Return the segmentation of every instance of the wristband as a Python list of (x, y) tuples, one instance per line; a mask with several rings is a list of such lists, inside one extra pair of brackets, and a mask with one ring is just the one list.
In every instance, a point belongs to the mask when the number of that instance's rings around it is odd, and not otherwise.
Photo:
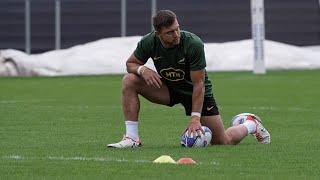
[(200, 118), (201, 117), (201, 113), (197, 112), (193, 112), (192, 111), (191, 116), (196, 116)]
[[(144, 71), (145, 67), (142, 65), (138, 67), (137, 72), (138, 75), (141, 75)], [(143, 67), (144, 69), (142, 69)], [(142, 71), (142, 72), (141, 73), (141, 71)]]
[(142, 67), (144, 68), (141, 68), (140, 74), (143, 75), (144, 71), (148, 68), (145, 66)]

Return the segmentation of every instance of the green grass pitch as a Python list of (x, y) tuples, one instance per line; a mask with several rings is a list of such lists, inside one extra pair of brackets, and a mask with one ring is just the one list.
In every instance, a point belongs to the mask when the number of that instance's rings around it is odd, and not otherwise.
[[(189, 120), (184, 114), (183, 106), (177, 106), (173, 108), (153, 104), (143, 99), (141, 100), (140, 133), (143, 144), (143, 148), (122, 150), (106, 149), (104, 145), (120, 140), (124, 131), (123, 117), (121, 113), (120, 100), (121, 76), (61, 77), (50, 78), (46, 77), (20, 78), (0, 78), (0, 179), (164, 179), (168, 180), (175, 179), (320, 179), (320, 141), (318, 136), (320, 127), (320, 70), (308, 71), (271, 71), (264, 75), (254, 75), (250, 72), (224, 72), (208, 73), (214, 84), (214, 94), (219, 105), (225, 126), (229, 126), (230, 120), (234, 115), (243, 112), (252, 112), (260, 116), (271, 133), (272, 141), (270, 145), (258, 145), (253, 137), (249, 136), (237, 146), (212, 146), (207, 148), (193, 149), (187, 149), (180, 147), (179, 140), (180, 134)], [(182, 157), (190, 157), (199, 163), (194, 166), (188, 166), (169, 164), (153, 164), (152, 161), (161, 155), (169, 155), (176, 160)]]

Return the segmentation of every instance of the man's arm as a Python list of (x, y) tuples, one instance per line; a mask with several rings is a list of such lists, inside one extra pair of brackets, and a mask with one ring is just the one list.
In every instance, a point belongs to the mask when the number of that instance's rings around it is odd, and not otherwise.
[(204, 99), (205, 88), (204, 84), (205, 74), (204, 70), (201, 70), (197, 71), (191, 71), (191, 74), (190, 74), (193, 85), (192, 103), (192, 112), (197, 112), (201, 113)]
[(132, 55), (131, 53), (131, 55), (126, 62), (126, 68), (128, 73), (134, 73), (138, 75), (139, 75), (137, 71), (140, 66), (146, 64), (136, 58), (133, 53)]
[(189, 123), (188, 130), (189, 133), (195, 133), (197, 129), (201, 129), (200, 117), (201, 115), (204, 98), (205, 88), (204, 84), (205, 72), (204, 70), (200, 70), (196, 71), (191, 71), (190, 74), (193, 85), (192, 104), (192, 110), (191, 119)]
[(138, 75), (143, 78), (147, 85), (159, 88), (162, 86), (161, 76), (156, 72), (149, 68), (145, 66), (143, 66), (145, 63), (139, 60), (132, 54), (128, 59), (126, 63), (126, 68), (128, 73), (134, 73)]

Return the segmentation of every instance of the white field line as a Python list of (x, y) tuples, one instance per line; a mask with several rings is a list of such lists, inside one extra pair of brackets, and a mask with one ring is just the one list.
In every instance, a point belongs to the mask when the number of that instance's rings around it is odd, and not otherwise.
[(43, 99), (39, 100), (33, 99), (35, 100), (0, 100), (0, 104), (8, 104), (23, 103), (32, 103), (47, 102), (53, 102), (57, 100), (51, 99)]
[[(291, 107), (284, 107), (268, 106), (253, 106), (248, 108), (248, 111), (253, 110), (271, 111), (285, 111), (302, 112), (307, 112), (305, 111), (311, 112), (316, 111), (311, 109), (312, 108), (302, 107), (293, 106)], [(223, 106), (221, 105), (220, 107), (221, 109), (229, 107), (239, 107), (236, 105), (231, 105)]]
[[(11, 160), (21, 161), (36, 160), (44, 160), (63, 161), (84, 161), (103, 162), (111, 162), (130, 163), (152, 163), (152, 161), (148, 160), (132, 160), (120, 159), (116, 159), (100, 157), (81, 157), (77, 156), (73, 157), (57, 156), (37, 157), (28, 157), (17, 155), (10, 155), (6, 156), (3, 156), (2, 159)], [(213, 161), (209, 163), (197, 162), (198, 165), (213, 165), (218, 166), (219, 164), (219, 162)]]
[(298, 106), (286, 107), (287, 108), (282, 107), (266, 106), (252, 106), (254, 107), (249, 107), (250, 111), (251, 109), (254, 110), (259, 110), (276, 111), (284, 111), (301, 112), (316, 112), (310, 108), (304, 107), (296, 107)]
[(77, 156), (73, 157), (55, 156), (39, 157), (26, 157), (18, 155), (10, 155), (6, 156), (3, 156), (3, 159), (16, 160), (48, 160), (73, 161), (86, 161), (105, 162), (125, 162), (144, 163), (150, 163), (153, 161), (141, 160), (132, 160), (120, 159), (116, 159), (100, 157), (81, 157)]

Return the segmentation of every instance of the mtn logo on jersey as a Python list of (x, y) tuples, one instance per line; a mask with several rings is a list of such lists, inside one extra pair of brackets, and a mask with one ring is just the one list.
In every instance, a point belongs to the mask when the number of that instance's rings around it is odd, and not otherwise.
[(164, 69), (163, 68), (160, 72), (161, 76), (170, 81), (179, 81), (184, 79), (185, 73), (185, 72), (180, 69), (175, 69), (171, 67), (170, 68)]

